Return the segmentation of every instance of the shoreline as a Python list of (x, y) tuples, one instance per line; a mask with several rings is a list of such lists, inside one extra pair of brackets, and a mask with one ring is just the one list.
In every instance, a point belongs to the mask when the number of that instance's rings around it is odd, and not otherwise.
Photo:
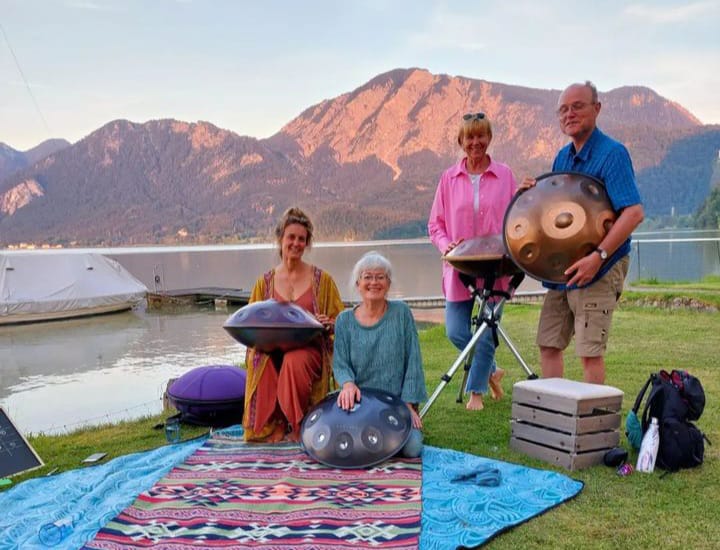
[[(72, 320), (50, 325), (21, 326), (0, 341), (15, 360), (28, 364), (30, 354), (34, 356), (38, 345), (55, 357), (51, 370), (43, 360), (31, 370), (19, 371), (9, 358), (2, 370), (3, 382), (20, 391), (11, 391), (0, 402), (25, 433), (64, 433), (90, 425), (116, 422), (162, 411), (162, 394), (170, 378), (179, 376), (191, 367), (209, 364), (240, 364), (243, 352), (218, 328), (225, 313), (213, 310), (199, 310), (195, 313), (166, 316), (159, 314), (106, 316), (101, 323), (92, 319)], [(633, 311), (673, 311), (713, 315), (720, 311), (720, 284), (713, 280), (677, 288), (665, 284), (656, 287), (628, 288), (621, 299), (620, 310)], [(435, 330), (444, 323), (444, 306), (438, 304), (409, 304), (418, 331)], [(181, 349), (185, 333), (199, 334), (198, 342), (204, 342), (205, 347), (188, 351), (181, 356), (143, 352), (153, 343), (161, 341), (170, 350)], [(48, 417), (39, 397), (74, 405), (71, 415), (61, 423), (56, 415)], [(539, 307), (543, 297), (528, 298), (517, 295), (506, 304), (518, 314)], [(143, 376), (133, 391), (139, 391), (129, 405), (123, 400), (122, 376)], [(101, 403), (92, 396), (108, 385), (120, 384), (109, 398)], [(86, 355), (92, 356), (91, 368), (78, 371), (78, 366)], [(71, 353), (65, 353), (64, 342), (83, 342)], [(103, 358), (105, 371), (95, 368), (98, 356)], [(44, 383), (46, 374), (51, 376), (50, 383)], [(90, 395), (83, 397), (91, 387)]]

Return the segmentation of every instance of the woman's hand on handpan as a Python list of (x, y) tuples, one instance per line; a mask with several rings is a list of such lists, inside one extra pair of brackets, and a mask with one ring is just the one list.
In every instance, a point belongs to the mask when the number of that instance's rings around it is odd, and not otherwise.
[(450, 243), (449, 243), (443, 254), (443, 255), (447, 255), (455, 248), (461, 243), (464, 241), (464, 237), (459, 239)]
[(410, 411), (412, 419), (412, 424), (413, 428), (418, 429), (422, 429), (422, 420), (413, 404), (407, 403), (407, 405)]
[(522, 192), (536, 185), (536, 179), (531, 177), (525, 177), (518, 187), (518, 192)]
[(332, 332), (334, 329), (334, 319), (324, 314), (316, 314), (316, 318), (323, 326), (327, 332)]
[(351, 410), (356, 402), (361, 400), (361, 393), (359, 388), (352, 382), (345, 382), (339, 394), (337, 401), (338, 406), (344, 410)]

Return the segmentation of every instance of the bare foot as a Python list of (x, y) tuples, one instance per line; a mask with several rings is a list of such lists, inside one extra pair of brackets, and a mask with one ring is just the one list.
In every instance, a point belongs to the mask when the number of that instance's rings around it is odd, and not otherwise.
[(482, 398), (482, 394), (471, 392), (469, 400), (466, 405), (466, 410), (483, 410), (484, 406)]
[(265, 441), (268, 443), (278, 443), (284, 440), (287, 428), (284, 423), (278, 422), (273, 430), (273, 432), (269, 435)]
[(489, 381), (490, 390), (492, 398), (497, 401), (501, 400), (504, 395), (504, 391), (501, 385), (501, 381), (505, 373), (503, 369), (497, 368), (495, 372), (490, 376)]

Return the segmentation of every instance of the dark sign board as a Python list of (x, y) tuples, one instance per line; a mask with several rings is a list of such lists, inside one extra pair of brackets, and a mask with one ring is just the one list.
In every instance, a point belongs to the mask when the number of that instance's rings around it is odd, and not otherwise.
[(1, 406), (0, 408), (0, 477), (10, 476), (42, 466), (43, 462), (34, 450), (13, 423)]

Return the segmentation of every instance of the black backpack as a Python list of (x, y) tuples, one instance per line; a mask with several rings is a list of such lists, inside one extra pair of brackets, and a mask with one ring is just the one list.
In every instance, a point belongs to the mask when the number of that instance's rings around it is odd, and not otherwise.
[(643, 434), (647, 429), (653, 416), (658, 419), (660, 439), (656, 464), (659, 468), (673, 472), (683, 468), (692, 468), (702, 464), (704, 456), (704, 441), (710, 441), (691, 421), (700, 419), (705, 405), (705, 395), (700, 381), (685, 371), (674, 370), (670, 373), (662, 369), (659, 373), (653, 373), (643, 387), (637, 397), (636, 404), (640, 404), (648, 387), (652, 386), (641, 417)]

